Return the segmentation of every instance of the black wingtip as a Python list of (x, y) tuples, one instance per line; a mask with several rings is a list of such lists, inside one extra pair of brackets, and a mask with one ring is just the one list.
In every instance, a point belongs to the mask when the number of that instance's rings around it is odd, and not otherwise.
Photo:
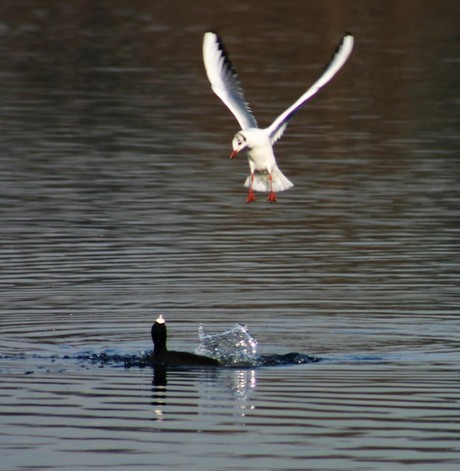
[(212, 35), (216, 36), (217, 41), (219, 44), (220, 46), (222, 43), (222, 39), (218, 32), (216, 30), (212, 29), (209, 30), (205, 32), (207, 33), (204, 34), (214, 34)]
[(224, 61), (227, 65), (232, 71), (234, 75), (237, 75), (234, 67), (230, 58), (228, 51), (225, 46), (221, 37), (218, 33), (214, 31), (209, 31), (216, 36), (216, 39), (218, 47), (221, 52), (224, 59)]

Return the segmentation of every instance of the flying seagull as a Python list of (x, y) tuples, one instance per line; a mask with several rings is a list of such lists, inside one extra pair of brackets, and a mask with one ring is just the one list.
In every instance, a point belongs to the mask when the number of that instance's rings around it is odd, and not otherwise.
[(332, 58), (318, 80), (292, 105), (277, 117), (269, 127), (263, 129), (259, 128), (246, 100), (240, 82), (220, 37), (211, 31), (204, 34), (203, 47), (203, 56), (206, 72), (213, 90), (235, 116), (242, 129), (235, 134), (232, 143), (233, 151), (230, 156), (231, 160), (241, 151), (246, 149), (251, 172), (244, 185), (250, 189), (246, 202), (251, 203), (255, 201), (254, 191), (269, 192), (268, 202), (276, 202), (276, 192), (283, 191), (290, 188), (294, 185), (280, 170), (277, 165), (272, 146), (282, 135), (290, 118), (338, 72), (350, 56), (354, 42), (352, 34), (346, 33), (337, 48)]

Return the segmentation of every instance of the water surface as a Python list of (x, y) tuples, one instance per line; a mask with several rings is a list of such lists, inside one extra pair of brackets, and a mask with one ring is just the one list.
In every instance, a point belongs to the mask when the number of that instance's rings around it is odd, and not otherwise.
[[(236, 1), (223, 5), (206, 2), (139, 2), (123, 6), (109, 2), (10, 2), (1, 6), (0, 132), (0, 276), (2, 333), (0, 337), (1, 469), (110, 469), (293, 470), (456, 470), (460, 464), (459, 355), (459, 156), (458, 7), (456, 2), (373, 2), (290, 1), (280, 9), (277, 2)], [(275, 149), (281, 169), (296, 185), (270, 206), (260, 194), (253, 205), (245, 205), (247, 166), (244, 156), (229, 161), (231, 137), (239, 129), (234, 118), (211, 91), (201, 62), (202, 33), (209, 29), (217, 29), (224, 38), (259, 123), (264, 126), (289, 105), (317, 78), (345, 30), (354, 32), (357, 47), (341, 73), (293, 119)], [(303, 353), (321, 357), (319, 363), (278, 367), (205, 370), (170, 370), (160, 385), (151, 368), (126, 368), (76, 359), (81, 352), (136, 354), (150, 350), (150, 325), (161, 311), (168, 320), (173, 348), (193, 351), (198, 344), (198, 326), (216, 334), (241, 321), (257, 337), (259, 354)]]

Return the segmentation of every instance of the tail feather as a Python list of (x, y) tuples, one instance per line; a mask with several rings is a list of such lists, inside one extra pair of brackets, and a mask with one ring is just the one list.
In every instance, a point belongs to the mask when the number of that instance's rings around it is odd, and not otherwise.
[[(272, 188), (274, 192), (280, 192), (289, 189), (295, 185), (277, 168), (272, 171)], [(254, 180), (252, 184), (252, 189), (255, 191), (264, 192), (268, 192), (271, 190), (270, 185), (270, 181), (269, 174), (255, 172), (254, 176)], [(249, 188), (251, 185), (251, 176), (248, 176), (246, 180), (244, 185)]]

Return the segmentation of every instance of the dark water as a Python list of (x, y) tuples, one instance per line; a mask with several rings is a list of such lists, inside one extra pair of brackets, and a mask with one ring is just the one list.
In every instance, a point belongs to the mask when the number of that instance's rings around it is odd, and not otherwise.
[[(459, 34), (457, 1), (428, 2), (322, 1), (258, 2), (62, 2), (19, 1), (0, 4), (0, 296), (0, 436), (1, 470), (50, 469), (351, 470), (456, 470), (460, 464), (460, 309)], [(275, 149), (280, 167), (296, 186), (270, 205), (261, 194), (254, 205), (246, 205), (243, 184), (249, 169), (244, 157), (229, 161), (231, 137), (238, 129), (235, 119), (211, 92), (201, 61), (202, 32), (216, 28), (225, 40), (260, 125), (267, 125), (316, 79), (345, 30), (353, 31), (357, 46), (343, 71), (295, 117)], [(215, 334), (241, 321), (258, 339), (260, 354), (304, 353), (323, 358), (319, 363), (246, 369), (171, 370), (161, 385), (150, 368), (132, 368), (77, 359), (83, 352), (136, 355), (150, 349), (149, 327), (160, 311), (169, 320), (171, 346), (192, 352), (198, 344), (198, 325)]]

